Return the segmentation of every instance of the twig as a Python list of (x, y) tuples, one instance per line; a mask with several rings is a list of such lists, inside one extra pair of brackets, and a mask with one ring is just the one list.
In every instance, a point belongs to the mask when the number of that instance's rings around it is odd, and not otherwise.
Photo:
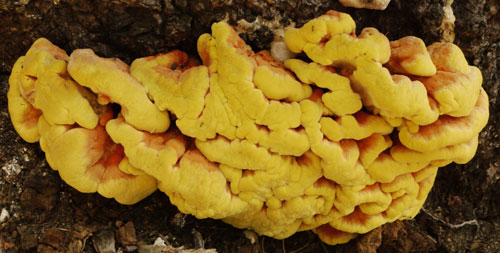
[(477, 226), (477, 229), (479, 229), (480, 225), (476, 219), (471, 220), (463, 222), (459, 224), (452, 224), (447, 222), (440, 218), (435, 216), (429, 212), (429, 211), (424, 208), (421, 208), (422, 211), (433, 219), (442, 223), (450, 228), (455, 229), (460, 228), (467, 225), (473, 225)]
[(325, 253), (328, 253), (328, 249), (326, 247), (325, 243), (321, 242), (320, 243), (320, 244), (322, 248)]
[(265, 253), (264, 242), (265, 237), (261, 237), (262, 239), (260, 245), (261, 243), (260, 247), (261, 245), (261, 249), (262, 251), (260, 252)]
[(288, 253), (296, 253), (301, 252), (311, 244), (309, 242), (307, 243), (301, 247), (290, 252)]

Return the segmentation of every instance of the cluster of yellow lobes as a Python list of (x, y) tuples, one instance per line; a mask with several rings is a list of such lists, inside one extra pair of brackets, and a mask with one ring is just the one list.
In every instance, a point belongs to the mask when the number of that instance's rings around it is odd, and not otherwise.
[(435, 43), (427, 47), (420, 38), (407, 37), (391, 42), (375, 28), (366, 28), (356, 37), (354, 20), (347, 14), (330, 11), (299, 28), (287, 29), (284, 43), (295, 53), (304, 52), (311, 62), (291, 58), (283, 63), (275, 61), (266, 50), (255, 54), (228, 24), (223, 22), (212, 24), (212, 34), (201, 35), (197, 44), (200, 61), (178, 51), (137, 59), (130, 66), (117, 59), (100, 58), (88, 49), (76, 49), (70, 56), (46, 39), (38, 39), (25, 55), (15, 63), (9, 81), (9, 111), (15, 130), (28, 142), (39, 142), (51, 167), (59, 172), (63, 180), (81, 192), (95, 192), (124, 204), (133, 204), (160, 188), (182, 212), (201, 218), (220, 219), (237, 227), (252, 229), (260, 234), (277, 238), (285, 238), (299, 231), (312, 229), (325, 242), (331, 244), (344, 243), (360, 234), (397, 219), (410, 219), (419, 212), (432, 186), (438, 168), (452, 162), (466, 163), (474, 156), (478, 143), (478, 134), (488, 121), (488, 97), (481, 87), (482, 77), (478, 68), (469, 65), (460, 49), (452, 43)]

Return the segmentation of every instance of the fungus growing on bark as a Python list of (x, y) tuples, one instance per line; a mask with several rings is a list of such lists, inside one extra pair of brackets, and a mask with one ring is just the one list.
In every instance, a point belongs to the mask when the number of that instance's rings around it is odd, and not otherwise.
[(92, 129), (67, 125), (51, 125), (41, 116), (39, 123), (41, 137), (40, 141), (42, 149), (46, 154), (48, 163), (53, 169), (58, 171), (64, 181), (81, 192), (89, 193), (96, 192), (107, 198), (114, 198), (122, 204), (133, 204), (148, 196), (157, 189), (157, 183), (155, 178), (145, 173), (141, 170), (131, 165), (128, 159), (124, 154), (123, 147), (119, 144), (112, 142), (106, 133), (103, 126), (99, 125)]
[[(297, 28), (289, 28), (283, 40), (292, 52), (304, 52), (313, 62), (291, 58), (280, 64), (266, 51), (255, 53), (226, 22), (213, 23), (212, 33), (199, 36), (197, 47), (201, 62), (178, 50), (134, 60), (130, 67), (119, 60), (100, 58), (88, 49), (74, 51), (70, 57), (46, 40), (40, 40), (15, 64), (10, 78), (9, 111), (15, 128), (25, 140), (35, 142), (39, 139), (51, 167), (58, 170), (64, 180), (82, 192), (95, 192), (123, 203), (135, 203), (159, 187), (181, 211), (202, 218), (217, 218), (240, 228), (250, 228), (263, 235), (284, 239), (296, 232), (311, 229), (325, 242), (331, 244), (344, 243), (385, 223), (400, 219), (411, 219), (419, 212), (430, 190), (439, 167), (452, 162), (465, 163), (472, 159), (478, 144), (478, 136), (488, 119), (488, 98), (481, 86), (482, 79), (479, 69), (469, 65), (458, 47), (448, 43), (436, 43), (426, 48), (422, 40), (410, 36), (391, 42), (374, 28), (366, 28), (356, 37), (354, 20), (347, 14), (331, 11)], [(170, 128), (169, 112), (176, 121)]]
[(33, 107), (22, 95), (20, 91), (19, 82), (21, 71), (24, 61), (24, 57), (20, 57), (13, 66), (11, 74), (9, 78), (9, 90), (7, 95), (8, 99), (8, 109), (12, 124), (19, 135), (26, 141), (32, 143), (37, 142), (40, 137), (37, 125), (38, 124), (38, 120), (41, 114), (41, 111)]
[[(42, 113), (40, 109), (47, 109), (46, 106), (51, 106), (42, 101), (50, 98), (39, 97), (38, 102), (36, 99), (36, 85), (40, 86), (38, 79), (48, 75), (65, 75), (68, 56), (63, 50), (54, 45), (46, 39), (41, 38), (36, 40), (26, 54), (18, 59), (13, 67), (9, 81), (8, 104), (11, 119), (14, 127), (21, 137), (28, 142), (37, 142), (40, 137), (37, 127), (38, 119)], [(49, 117), (57, 113), (61, 113), (66, 109), (58, 107), (59, 111), (50, 113)], [(69, 113), (60, 117), (62, 120), (67, 119)]]
[(114, 102), (120, 104), (121, 108), (121, 112), (126, 121), (133, 126), (139, 129), (154, 132), (163, 132), (167, 130), (170, 124), (170, 120), (167, 112), (161, 111), (152, 104), (147, 95), (142, 85), (129, 74), (129, 66), (118, 59), (107, 59), (98, 57), (91, 49), (78, 49), (71, 54), (68, 65), (68, 71), (72, 78), (81, 85), (89, 88), (95, 93), (104, 97), (107, 101), (99, 100), (103, 104)]
[(432, 76), (436, 74), (436, 67), (433, 63), (430, 55), (423, 41), (419, 38), (411, 36), (407, 36), (395, 41), (390, 42), (391, 50), (391, 56), (389, 61), (387, 64), (387, 68), (393, 73), (397, 73), (421, 76)]

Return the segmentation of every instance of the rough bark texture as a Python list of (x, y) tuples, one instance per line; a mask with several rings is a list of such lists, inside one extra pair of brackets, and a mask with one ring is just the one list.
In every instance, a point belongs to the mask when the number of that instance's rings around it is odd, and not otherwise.
[[(11, 126), (7, 110), (8, 75), (15, 60), (24, 53), (37, 37), (45, 37), (69, 52), (77, 48), (92, 48), (101, 56), (118, 57), (128, 62), (135, 58), (167, 51), (175, 47), (194, 54), (198, 35), (209, 31), (211, 23), (227, 18), (233, 24), (242, 19), (249, 21), (261, 20), (284, 26), (294, 22), (300, 25), (330, 9), (351, 13), (359, 28), (374, 26), (393, 40), (410, 34), (423, 38), (426, 43), (438, 41), (443, 33), (440, 29), (445, 1), (422, 0), (418, 1), (393, 0), (386, 11), (357, 10), (343, 7), (334, 0), (273, 1), (255, 0), (138, 0), (102, 1), (64, 0), (14, 1), (0, 0), (0, 93), (0, 210), (5, 209), (10, 215), (0, 223), (0, 252), (33, 251), (94, 251), (111, 245), (124, 250), (152, 250), (146, 246), (160, 237), (172, 247), (199, 248), (215, 248), (221, 252), (277, 252), (281, 251), (310, 252), (328, 251), (351, 252), (355, 250), (365, 252), (447, 251), (452, 252), (500, 252), (500, 102), (497, 98), (500, 82), (500, 3), (496, 0), (455, 0), (452, 6), (456, 17), (455, 42), (461, 47), (470, 63), (480, 67), (484, 80), (483, 84), (490, 97), (490, 122), (481, 135), (480, 144), (476, 157), (467, 165), (451, 165), (440, 169), (435, 185), (422, 212), (413, 220), (388, 224), (345, 245), (337, 246), (325, 246), (310, 232), (299, 233), (283, 241), (259, 236), (254, 244), (242, 232), (216, 220), (200, 220), (180, 214), (169, 202), (166, 196), (158, 192), (136, 205), (124, 206), (94, 194), (82, 194), (63, 183), (56, 172), (49, 168), (37, 144), (28, 144), (21, 140)], [(241, 31), (241, 35), (256, 51), (268, 47), (273, 37), (272, 29), (265, 25), (251, 30)]]

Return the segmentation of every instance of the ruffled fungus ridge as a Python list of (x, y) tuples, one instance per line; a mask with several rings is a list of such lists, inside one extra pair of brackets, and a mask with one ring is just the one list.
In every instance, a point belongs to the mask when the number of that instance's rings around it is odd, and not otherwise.
[(45, 39), (41, 38), (36, 41), (24, 56), (17, 61), (14, 67), (9, 80), (10, 87), (8, 96), (9, 104), (9, 110), (14, 127), (26, 141), (33, 142), (40, 141), (40, 146), (45, 153), (49, 165), (60, 174), (64, 181), (81, 192), (96, 192), (108, 198), (114, 198), (119, 202), (125, 204), (133, 204), (146, 197), (157, 189), (157, 182), (155, 178), (132, 166), (124, 155), (122, 146), (111, 141), (104, 128), (107, 122), (113, 115), (111, 107), (99, 105), (97, 95), (75, 82), (66, 70), (70, 58), (64, 51)]
[[(178, 50), (137, 59), (130, 66), (117, 59), (100, 58), (89, 49), (76, 49), (70, 56), (44, 39), (37, 40), (29, 51), (16, 62), (9, 80), (9, 111), (15, 130), (28, 142), (39, 142), (49, 164), (70, 185), (83, 192), (96, 192), (125, 204), (131, 204), (141, 200), (158, 188), (183, 212), (202, 218), (220, 219), (237, 227), (253, 229), (260, 234), (283, 239), (298, 231), (312, 230), (327, 244), (344, 243), (385, 223), (400, 219), (411, 219), (419, 212), (433, 184), (438, 168), (452, 162), (467, 163), (476, 153), (479, 132), (485, 127), (489, 115), (487, 94), (481, 87), (481, 71), (469, 65), (458, 47), (449, 43), (435, 43), (426, 47), (423, 41), (415, 37), (406, 37), (391, 42), (374, 28), (366, 28), (356, 37), (353, 18), (344, 13), (330, 11), (298, 28), (290, 28), (285, 33), (284, 42), (293, 53), (303, 52), (312, 60), (289, 59), (282, 63), (275, 60), (268, 51), (254, 52), (226, 22), (213, 23), (212, 33), (199, 36), (197, 47), (201, 61)], [(174, 121), (170, 127), (170, 114)]]

